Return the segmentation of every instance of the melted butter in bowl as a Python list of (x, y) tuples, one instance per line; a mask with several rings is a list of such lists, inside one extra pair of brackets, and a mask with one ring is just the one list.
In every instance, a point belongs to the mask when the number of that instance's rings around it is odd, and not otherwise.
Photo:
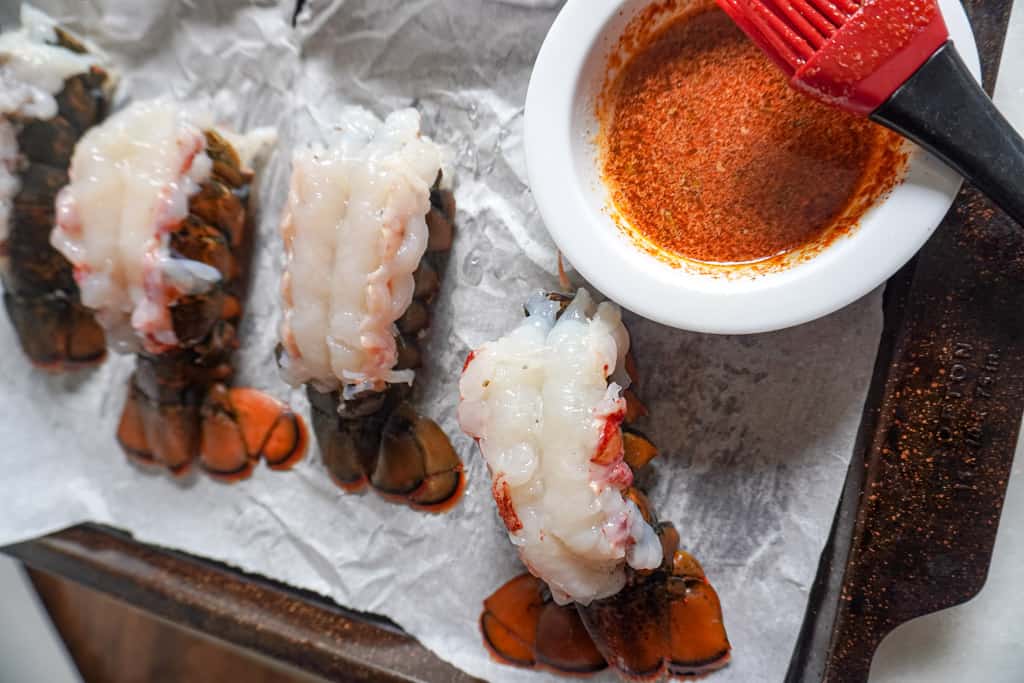
[(901, 178), (906, 158), (901, 138), (868, 120), (818, 103), (793, 90), (779, 71), (712, 2), (693, 4), (669, 20), (658, 22), (642, 13), (629, 24), (610, 60), (612, 65), (597, 103), (599, 160), (616, 221), (641, 247), (666, 261), (680, 264), (786, 266), (796, 252), (807, 258), (856, 227), (866, 210)]

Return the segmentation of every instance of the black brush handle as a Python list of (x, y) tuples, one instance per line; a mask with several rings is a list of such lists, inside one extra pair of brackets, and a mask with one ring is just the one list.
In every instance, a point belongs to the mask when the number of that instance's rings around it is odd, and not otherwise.
[(948, 40), (890, 98), (871, 114), (871, 119), (900, 133), (930, 151), (962, 175), (997, 204), (1019, 224), (1024, 225), (1024, 140), (996, 108), (968, 70), (952, 42)]

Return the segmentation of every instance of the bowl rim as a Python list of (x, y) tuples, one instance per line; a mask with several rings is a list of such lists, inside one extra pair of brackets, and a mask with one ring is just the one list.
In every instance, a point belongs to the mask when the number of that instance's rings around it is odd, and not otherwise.
[[(539, 210), (550, 235), (569, 264), (604, 295), (641, 316), (672, 327), (705, 333), (740, 334), (767, 332), (805, 323), (833, 312), (868, 294), (898, 271), (922, 247), (941, 222), (958, 193), (962, 178), (936, 159), (917, 147), (910, 152), (903, 181), (871, 208), (850, 235), (837, 238), (813, 257), (775, 272), (735, 277), (712, 276), (684, 268), (673, 268), (637, 247), (604, 210), (605, 198), (595, 207), (593, 183), (579, 167), (578, 152), (581, 145), (594, 147), (581, 131), (593, 130), (593, 120), (579, 124), (579, 112), (592, 112), (593, 80), (584, 82), (583, 72), (594, 51), (617, 42), (619, 33), (613, 31), (655, 0), (568, 0), (555, 20), (539, 52), (528, 87), (524, 117), (524, 137), (528, 179)], [(975, 78), (980, 78), (980, 64), (974, 37), (962, 6), (955, 0), (939, 0), (951, 36)]]

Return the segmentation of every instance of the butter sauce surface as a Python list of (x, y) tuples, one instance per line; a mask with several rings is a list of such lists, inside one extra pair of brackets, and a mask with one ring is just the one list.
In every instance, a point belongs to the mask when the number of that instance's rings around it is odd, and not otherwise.
[[(781, 74), (720, 10), (709, 3), (697, 3), (661, 29), (638, 39), (645, 17), (640, 15), (622, 39), (631, 54), (606, 86), (598, 105), (602, 170), (620, 225), (650, 251), (662, 251), (673, 257), (709, 264), (746, 264), (768, 261), (812, 245), (822, 246), (853, 228), (870, 205), (896, 183), (905, 159), (897, 136), (868, 121), (812, 101), (790, 88)], [(620, 57), (614, 55), (610, 67), (617, 67)]]

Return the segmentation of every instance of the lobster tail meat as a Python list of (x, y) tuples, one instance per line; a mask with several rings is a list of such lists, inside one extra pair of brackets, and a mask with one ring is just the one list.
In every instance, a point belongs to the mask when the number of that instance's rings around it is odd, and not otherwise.
[(415, 288), (414, 275), (430, 240), (426, 217), (430, 209), (430, 190), (441, 169), (441, 149), (419, 133), (419, 115), (414, 109), (394, 113), (382, 124), (368, 113), (349, 109), (342, 135), (334, 147), (304, 150), (295, 154), (287, 214), (282, 229), (289, 261), (282, 290), (285, 305), (282, 339), (285, 353), (281, 367), (292, 384), (314, 381), (319, 388), (344, 388), (350, 396), (362, 390), (382, 391), (388, 383), (411, 383), (412, 371), (396, 369), (399, 354), (394, 325), (412, 305)]
[(438, 424), (416, 413), (408, 401), (416, 371), (421, 365), (420, 343), (430, 322), (429, 304), (440, 287), (440, 255), (450, 249), (453, 234), (454, 196), (442, 183), (442, 149), (420, 133), (420, 114), (411, 109), (394, 112), (383, 122), (365, 110), (349, 108), (332, 142), (295, 153), (288, 204), (281, 228), (288, 263), (282, 279), (283, 318), (279, 361), (284, 379), (294, 386), (307, 385), (313, 422), (324, 463), (334, 481), (346, 491), (359, 491), (369, 486), (388, 499), (428, 511), (442, 511), (457, 502), (464, 485), (463, 465)]
[(470, 353), (460, 383), (459, 419), (464, 430), (477, 440), (493, 478), (492, 493), (511, 540), (530, 573), (514, 578), (485, 600), (480, 624), (485, 644), (497, 661), (527, 668), (539, 667), (576, 675), (610, 666), (623, 680), (656, 681), (670, 677), (702, 675), (725, 665), (731, 655), (718, 597), (697, 561), (679, 548), (679, 535), (671, 524), (658, 522), (649, 499), (632, 484), (635, 472), (645, 467), (659, 454), (655, 445), (634, 424), (649, 413), (635, 392), (637, 372), (618, 307), (606, 302), (596, 306), (585, 289), (572, 296), (540, 293), (528, 302), (525, 321), (510, 334)]
[(630, 341), (618, 308), (608, 302), (596, 307), (587, 290), (580, 290), (570, 303), (539, 295), (528, 304), (528, 318), (510, 335), (475, 350), (460, 380), (461, 404), (458, 412), (463, 429), (476, 439), (492, 473), (494, 497), (509, 534), (526, 566), (547, 582), (557, 603), (578, 602), (584, 604), (616, 594), (626, 582), (626, 568), (653, 569), (662, 561), (656, 535), (639, 510), (623, 493), (632, 482), (632, 472), (626, 463), (621, 425), (626, 415), (626, 402), (620, 394), (630, 381), (624, 367)]
[[(88, 132), (75, 149), (67, 185), (60, 191), (51, 243), (72, 262), (83, 303), (94, 311), (116, 350), (138, 354), (118, 434), (123, 449), (136, 459), (182, 475), (196, 460), (210, 475), (229, 481), (246, 478), (261, 457), (274, 469), (286, 469), (303, 456), (308, 439), (301, 419), (275, 399), (250, 389), (228, 387), (233, 374), (231, 355), (238, 345), (237, 333), (251, 250), (251, 228), (247, 207), (253, 174), (227, 134), (214, 128), (210, 116), (166, 99), (137, 102)], [(260, 133), (253, 140), (237, 139), (250, 147), (259, 142)]]
[(67, 182), (67, 171), (73, 147), (84, 133), (105, 118), (116, 79), (101, 52), (68, 34), (43, 13), (24, 4), (21, 11), (22, 28), (0, 35), (0, 267), (4, 304), (26, 356), (38, 367), (58, 371), (93, 365), (104, 358), (106, 347), (103, 332), (90, 311), (81, 305), (69, 262), (49, 245), (56, 195)]
[[(189, 217), (189, 200), (212, 175), (214, 165), (206, 150), (205, 126), (186, 110), (167, 99), (139, 102), (109, 118), (105, 124), (90, 131), (77, 146), (71, 170), (71, 183), (62, 190), (57, 200), (57, 225), (51, 243), (73, 263), (83, 303), (94, 311), (115, 345), (125, 350), (158, 353), (180, 347), (170, 308), (210, 292), (211, 306), (218, 305), (224, 273), (216, 266), (231, 266), (231, 254), (218, 230)], [(173, 246), (193, 245), (206, 253), (172, 253)]]

